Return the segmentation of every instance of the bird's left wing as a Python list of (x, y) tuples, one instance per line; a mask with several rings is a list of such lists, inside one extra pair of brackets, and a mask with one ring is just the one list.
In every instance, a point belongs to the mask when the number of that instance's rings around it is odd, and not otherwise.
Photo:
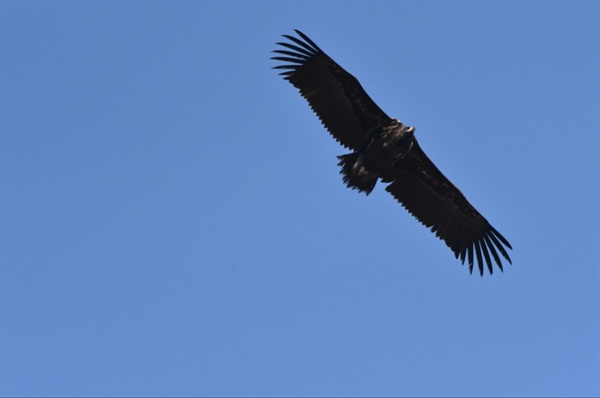
[(509, 243), (467, 200), (460, 190), (449, 181), (430, 160), (421, 149), (415, 139), (411, 148), (411, 154), (384, 177), (384, 182), (393, 181), (386, 188), (401, 204), (423, 224), (434, 232), (436, 236), (444, 241), (462, 263), (467, 259), (471, 273), (475, 257), (481, 276), (486, 265), (490, 274), (494, 272), (491, 256), (501, 271), (502, 265), (498, 252), (511, 264), (510, 258), (504, 247), (512, 249)]
[(288, 35), (283, 35), (291, 42), (282, 42), (276, 43), (286, 49), (273, 50), (280, 55), (271, 59), (286, 62), (286, 64), (275, 66), (274, 69), (283, 69), (282, 76), (298, 89), (330, 133), (343, 145), (354, 150), (359, 150), (365, 147), (369, 140), (369, 132), (376, 127), (387, 123), (390, 119), (368, 95), (361, 86), (357, 79), (347, 72), (320, 49), (314, 42), (297, 29), (296, 32), (301, 39)]

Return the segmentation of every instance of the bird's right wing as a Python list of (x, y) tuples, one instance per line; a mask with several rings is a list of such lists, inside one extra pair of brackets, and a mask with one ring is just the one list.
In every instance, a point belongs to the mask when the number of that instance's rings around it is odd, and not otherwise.
[(283, 35), (291, 42), (282, 42), (276, 43), (286, 49), (273, 50), (280, 55), (271, 59), (286, 62), (286, 64), (275, 66), (274, 69), (283, 69), (282, 76), (298, 89), (330, 133), (343, 145), (355, 151), (364, 148), (370, 139), (369, 132), (378, 126), (386, 124), (390, 119), (368, 95), (361, 86), (357, 79), (347, 72), (320, 49), (316, 44), (300, 31), (296, 30), (301, 39), (288, 35)]

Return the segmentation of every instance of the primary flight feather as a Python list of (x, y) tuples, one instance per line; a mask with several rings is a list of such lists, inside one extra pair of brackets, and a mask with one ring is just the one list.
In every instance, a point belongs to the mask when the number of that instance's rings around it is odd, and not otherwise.
[(384, 183), (389, 183), (386, 188), (408, 211), (446, 243), (463, 264), (467, 261), (471, 273), (475, 260), (482, 276), (485, 264), (489, 272), (493, 273), (493, 260), (502, 272), (501, 256), (511, 263), (510, 258), (505, 248), (513, 249), (508, 241), (471, 205), (460, 191), (442, 174), (421, 149), (414, 135), (415, 128), (407, 126), (384, 113), (364, 90), (356, 78), (347, 72), (327, 55), (310, 39), (297, 29), (297, 36), (283, 35), (290, 41), (277, 43), (281, 48), (273, 51), (279, 55), (271, 58), (285, 63), (273, 68), (284, 70), (280, 74), (297, 88), (326, 128), (338, 142), (354, 152), (338, 157), (344, 182), (351, 188), (369, 194), (379, 179)]

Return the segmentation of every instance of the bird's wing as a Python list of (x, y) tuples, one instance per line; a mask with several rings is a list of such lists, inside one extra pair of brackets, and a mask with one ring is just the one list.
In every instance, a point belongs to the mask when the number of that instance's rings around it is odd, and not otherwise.
[(291, 42), (282, 42), (276, 43), (285, 48), (273, 51), (281, 55), (271, 58), (286, 63), (273, 68), (283, 69), (282, 76), (298, 89), (330, 133), (343, 145), (356, 151), (365, 147), (369, 140), (369, 132), (376, 127), (386, 123), (390, 119), (367, 94), (361, 86), (357, 79), (347, 72), (320, 49), (316, 44), (300, 31), (295, 30), (301, 39), (288, 35), (283, 35)]
[(481, 276), (485, 263), (491, 275), (493, 271), (491, 256), (502, 272), (502, 264), (498, 252), (511, 264), (510, 258), (504, 247), (512, 249), (509, 243), (467, 200), (457, 187), (452, 184), (437, 168), (419, 147), (418, 143), (414, 140), (410, 156), (404, 161), (399, 162), (391, 172), (385, 177), (383, 181), (393, 181), (386, 188), (408, 211), (446, 243), (463, 264), (467, 258), (471, 273), (475, 256)]

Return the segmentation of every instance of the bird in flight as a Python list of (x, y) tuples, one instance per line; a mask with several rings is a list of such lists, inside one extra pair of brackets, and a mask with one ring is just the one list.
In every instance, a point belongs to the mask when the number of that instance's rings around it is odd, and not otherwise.
[(283, 70), (280, 75), (298, 89), (330, 134), (340, 143), (353, 152), (338, 157), (343, 180), (349, 188), (355, 189), (368, 195), (374, 188), (378, 180), (388, 184), (385, 189), (416, 218), (448, 246), (464, 265), (466, 260), (471, 274), (475, 259), (481, 276), (485, 265), (491, 275), (493, 271), (492, 258), (502, 272), (503, 268), (500, 255), (512, 263), (505, 247), (512, 249), (510, 244), (467, 200), (460, 190), (445, 177), (421, 149), (415, 137), (415, 128), (405, 125), (397, 119), (391, 118), (369, 97), (356, 78), (345, 70), (326, 54), (307, 36), (295, 29), (297, 36), (283, 35), (288, 41), (275, 43), (280, 46), (272, 60), (284, 62), (273, 69)]

